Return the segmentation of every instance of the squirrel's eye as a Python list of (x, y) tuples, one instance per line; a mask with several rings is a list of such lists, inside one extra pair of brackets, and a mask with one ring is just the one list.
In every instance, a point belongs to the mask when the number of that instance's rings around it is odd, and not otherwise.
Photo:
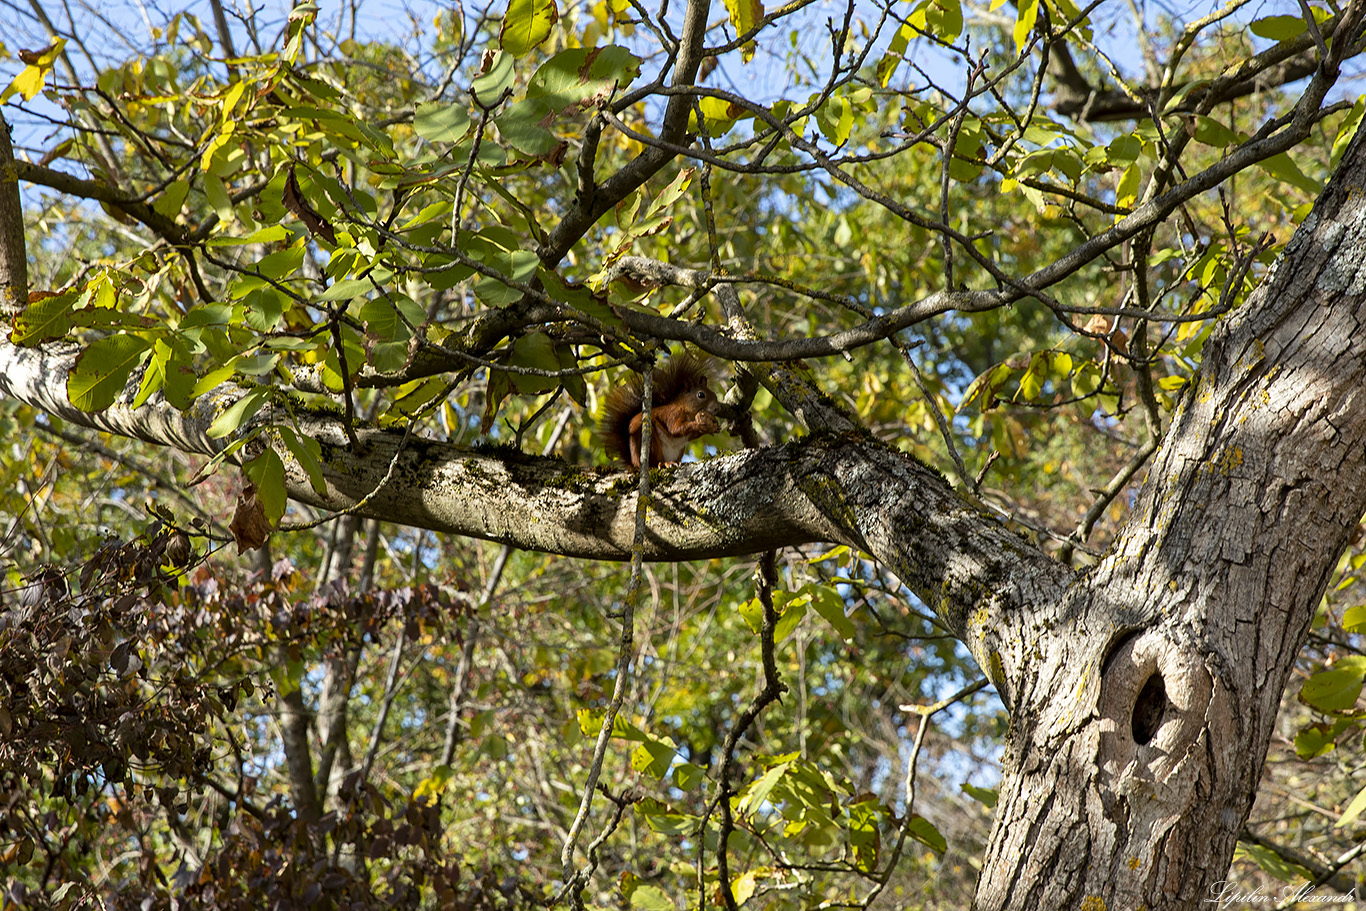
[(697, 392), (697, 397), (702, 400), (704, 400), (707, 398), (707, 394), (706, 390), (699, 389)]

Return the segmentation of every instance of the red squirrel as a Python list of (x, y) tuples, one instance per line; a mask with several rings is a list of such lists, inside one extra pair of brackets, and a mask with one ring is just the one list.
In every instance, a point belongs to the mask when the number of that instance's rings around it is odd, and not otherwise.
[[(649, 465), (677, 464), (690, 442), (702, 436), (719, 431), (720, 425), (712, 410), (718, 401), (710, 388), (711, 375), (708, 363), (702, 358), (689, 352), (671, 358), (653, 370), (652, 427)], [(641, 465), (642, 414), (644, 378), (633, 373), (624, 384), (616, 387), (608, 394), (598, 429), (599, 437), (608, 453), (637, 468)]]

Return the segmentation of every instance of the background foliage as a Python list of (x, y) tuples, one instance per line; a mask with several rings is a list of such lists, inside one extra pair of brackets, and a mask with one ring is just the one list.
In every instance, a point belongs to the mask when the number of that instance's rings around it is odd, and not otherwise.
[[(660, 136), (670, 44), (683, 16), (630, 3), (515, 0), (505, 8), (424, 8), (405, 33), (386, 10), (301, 4), (290, 10), (207, 7), (121, 19), (86, 6), (8, 8), (6, 115), (26, 163), (32, 298), (8, 330), (18, 344), (72, 337), (85, 351), (67, 391), (87, 411), (109, 407), (131, 377), (180, 408), (228, 380), (250, 392), (213, 425), (243, 469), (93, 436), (14, 403), (0, 405), (0, 516), (6, 582), (0, 603), (0, 847), (7, 906), (515, 908), (556, 902), (651, 909), (728, 904), (775, 908), (837, 906), (966, 907), (993, 803), (1003, 709), (967, 656), (895, 578), (858, 553), (793, 548), (775, 558), (645, 567), (628, 688), (577, 853), (561, 858), (586, 788), (592, 746), (618, 678), (626, 571), (287, 505), (280, 451), (310, 465), (319, 452), (290, 416), (325, 407), (427, 437), (556, 453), (577, 465), (601, 464), (590, 418), (610, 381), (660, 348), (622, 319), (629, 308), (719, 323), (712, 296), (643, 280), (628, 256), (668, 261), (739, 287), (754, 323), (775, 339), (825, 336), (943, 289), (996, 287), (995, 262), (1027, 276), (1160, 192), (1173, 169), (1196, 173), (1294, 102), (1279, 85), (1204, 109), (1182, 104), (1257, 52), (1307, 35), (1298, 7), (1179, 19), (1171, 10), (1045, 0), (985, 8), (950, 0), (852, 6), (731, 4), (713, 11), (687, 136)], [(1217, 316), (1240, 304), (1320, 189), (1363, 111), (1348, 98), (1321, 118), (1308, 142), (1183, 205), (1176, 218), (1011, 307), (920, 322), (878, 345), (807, 363), (818, 382), (884, 440), (929, 461), (1019, 529), (1079, 565), (1103, 551)], [(1345, 555), (1292, 689), (1235, 872), (1240, 884), (1324, 881), (1343, 889), (1362, 840), (1363, 547)], [(576, 228), (567, 217), (594, 151), (598, 188), (660, 149), (691, 142), (692, 160), (671, 160), (601, 217)], [(1039, 74), (1045, 51), (1112, 96), (1159, 83), (1165, 92), (1121, 116), (1092, 119)], [(801, 429), (760, 391), (751, 408), (761, 441), (786, 441)], [(239, 556), (244, 517), (304, 527)], [(771, 635), (780, 699), (763, 668), (765, 600), (779, 620)], [(536, 306), (554, 300), (572, 316), (549, 320)], [(714, 436), (699, 456), (740, 446)]]

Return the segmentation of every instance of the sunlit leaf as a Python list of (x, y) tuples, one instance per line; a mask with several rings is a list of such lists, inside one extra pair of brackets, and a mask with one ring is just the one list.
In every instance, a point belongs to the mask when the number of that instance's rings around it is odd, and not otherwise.
[[(762, 0), (723, 0), (732, 25), (737, 35), (742, 35), (752, 30), (764, 16), (764, 8)], [(747, 63), (752, 59), (754, 52), (753, 42), (747, 42), (742, 49), (742, 59)]]
[(428, 141), (454, 143), (463, 139), (470, 125), (469, 114), (463, 106), (444, 102), (431, 102), (417, 105), (414, 119), (414, 129), (417, 134)]
[(1351, 824), (1366, 810), (1366, 786), (1356, 795), (1344, 811), (1342, 816), (1335, 824), (1335, 829)]
[(491, 107), (498, 103), (507, 89), (511, 86), (514, 76), (513, 58), (510, 54), (500, 51), (492, 55), (487, 68), (471, 83), (471, 89), (477, 103), (485, 107)]
[(558, 19), (558, 10), (553, 0), (510, 0), (499, 35), (499, 41), (502, 48), (515, 57), (525, 56), (548, 37), (552, 28)]
[(70, 402), (81, 410), (89, 412), (101, 411), (112, 405), (123, 391), (130, 376), (150, 346), (150, 342), (142, 337), (119, 333), (91, 343), (78, 357), (67, 379), (67, 392)]
[(207, 431), (207, 436), (211, 439), (219, 439), (237, 431), (270, 400), (270, 387), (260, 385), (238, 399), (213, 421)]
[(1323, 711), (1330, 712), (1343, 711), (1354, 706), (1361, 693), (1366, 672), (1366, 656), (1349, 656), (1331, 668), (1319, 671), (1307, 679), (1301, 688), (1299, 699), (1304, 702)]
[(1017, 6), (1017, 17), (1012, 33), (1017, 53), (1023, 53), (1032, 37), (1038, 13), (1038, 0), (1022, 0)]

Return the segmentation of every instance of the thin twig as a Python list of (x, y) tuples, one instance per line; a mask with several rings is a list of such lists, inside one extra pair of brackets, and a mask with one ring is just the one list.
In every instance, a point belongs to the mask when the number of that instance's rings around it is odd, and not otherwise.
[(650, 491), (650, 461), (652, 426), (653, 369), (643, 369), (641, 454), (640, 477), (638, 485), (630, 580), (621, 615), (621, 631), (618, 650), (615, 687), (599, 730), (580, 806), (567, 834), (561, 853), (564, 885), (559, 897), (567, 895), (572, 905), (580, 911), (584, 908), (582, 893), (596, 866), (595, 858), (591, 856), (586, 867), (574, 870), (574, 854), (577, 841), (589, 814), (616, 718), (624, 701), (632, 676), (634, 649), (634, 622), (635, 610), (643, 589), (643, 563), (646, 518)]

